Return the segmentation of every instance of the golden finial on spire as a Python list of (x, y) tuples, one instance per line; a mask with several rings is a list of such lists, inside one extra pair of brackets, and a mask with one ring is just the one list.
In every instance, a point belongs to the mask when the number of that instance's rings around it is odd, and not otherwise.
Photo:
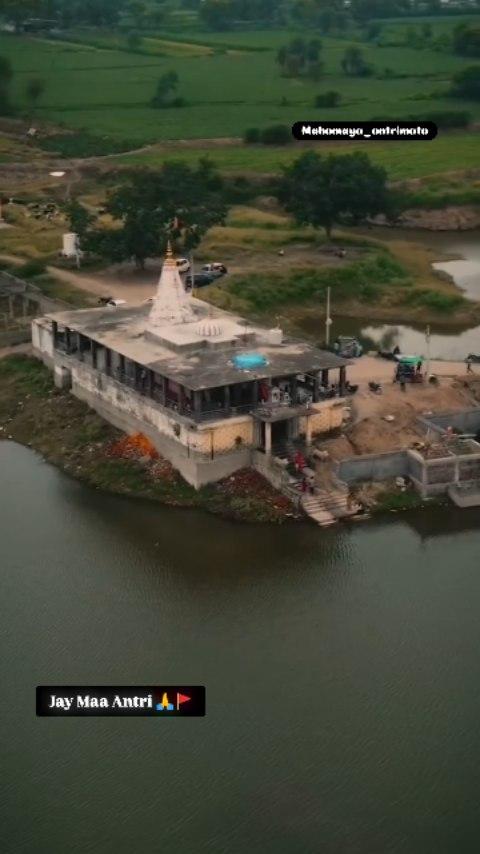
[(175, 262), (174, 260), (173, 253), (170, 240), (168, 240), (167, 243), (165, 258), (165, 263), (169, 266), (175, 266)]

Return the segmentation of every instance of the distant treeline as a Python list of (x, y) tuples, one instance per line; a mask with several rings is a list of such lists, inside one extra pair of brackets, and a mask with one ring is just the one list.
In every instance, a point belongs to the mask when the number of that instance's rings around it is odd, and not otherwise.
[(15, 25), (18, 30), (34, 28), (36, 23), (40, 27), (43, 20), (47, 25), (65, 28), (77, 25), (84, 25), (100, 27), (112, 27), (123, 24), (137, 27), (162, 24), (166, 14), (165, 5), (161, 0), (150, 0), (149, 4), (136, 3), (131, 0), (63, 0), (6, 0), (0, 0), (0, 14), (6, 21)]
[[(466, 0), (447, 7), (439, 0), (286, 0), (280, 4), (277, 0), (180, 0), (178, 8), (198, 13), (199, 19), (208, 29), (220, 31), (242, 28), (278, 27), (291, 25), (313, 27), (327, 34), (344, 31), (353, 25), (365, 26), (377, 19), (405, 18), (414, 16), (471, 14), (480, 11), (480, 0)], [(99, 27), (121, 27), (139, 29), (162, 26), (167, 21), (174, 6), (163, 0), (82, 0), (0, 0), (0, 15), (20, 31), (25, 25), (31, 30), (43, 20), (49, 25), (64, 28), (80, 25)]]

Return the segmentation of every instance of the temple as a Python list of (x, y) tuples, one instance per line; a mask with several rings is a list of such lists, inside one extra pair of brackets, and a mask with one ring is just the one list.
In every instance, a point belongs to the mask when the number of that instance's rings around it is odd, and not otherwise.
[(310, 445), (314, 437), (342, 426), (347, 362), (308, 343), (284, 336), (280, 328), (265, 329), (231, 313), (219, 310), (187, 294), (171, 252), (167, 253), (154, 299), (140, 306), (63, 311), (46, 315), (32, 322), (33, 351), (54, 371), (56, 383), (87, 403), (108, 421), (128, 433), (143, 432), (191, 485), (198, 487), (218, 480), (245, 466), (254, 466), (267, 473), (269, 460), (287, 446), (298, 444)]

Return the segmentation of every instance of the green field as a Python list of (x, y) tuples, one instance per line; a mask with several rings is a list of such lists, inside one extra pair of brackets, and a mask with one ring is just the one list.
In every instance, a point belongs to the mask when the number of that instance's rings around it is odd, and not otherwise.
[[(433, 142), (387, 143), (323, 143), (315, 148), (320, 152), (350, 153), (354, 151), (366, 151), (373, 161), (385, 167), (392, 181), (417, 178), (432, 174), (480, 168), (480, 143), (478, 135), (470, 133), (451, 133), (441, 135)], [(299, 144), (288, 148), (252, 146), (211, 146), (209, 150), (198, 147), (155, 147), (147, 152), (122, 156), (114, 161), (126, 164), (159, 167), (165, 160), (174, 159), (191, 163), (206, 155), (224, 172), (269, 174), (279, 172), (283, 165), (288, 165), (306, 149)]]
[[(38, 118), (138, 145), (161, 140), (230, 137), (240, 137), (248, 126), (262, 127), (275, 123), (290, 124), (296, 120), (326, 117), (326, 113), (312, 107), (316, 93), (335, 88), (343, 95), (343, 106), (326, 112), (329, 119), (362, 119), (395, 113), (397, 117), (436, 110), (467, 109), (480, 121), (480, 103), (456, 102), (446, 96), (452, 74), (472, 61), (429, 49), (417, 50), (400, 47), (379, 47), (360, 43), (366, 57), (380, 73), (385, 67), (404, 77), (386, 80), (376, 76), (367, 80), (345, 77), (341, 72), (341, 58), (349, 40), (323, 38), (326, 73), (320, 82), (282, 78), (275, 62), (275, 50), (294, 34), (284, 31), (209, 33), (149, 34), (139, 53), (122, 49), (123, 37), (96, 33), (94, 37), (72, 32), (68, 37), (89, 39), (96, 44), (83, 44), (7, 35), (0, 35), (0, 53), (11, 60), (14, 70), (13, 101), (26, 110), (25, 87), (28, 78), (39, 77), (46, 81), (46, 90), (39, 103)], [(156, 110), (148, 107), (159, 76), (172, 68), (180, 77), (179, 94), (189, 102), (185, 108)], [(257, 152), (254, 159), (259, 163), (262, 157), (273, 162), (280, 154)]]

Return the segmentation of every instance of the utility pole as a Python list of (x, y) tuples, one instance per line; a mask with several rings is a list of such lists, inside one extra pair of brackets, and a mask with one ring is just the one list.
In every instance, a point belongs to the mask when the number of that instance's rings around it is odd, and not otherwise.
[(425, 333), (426, 347), (427, 357), (426, 376), (427, 381), (430, 376), (430, 338), (431, 340), (430, 331), (430, 325), (427, 325)]
[(329, 286), (327, 289), (326, 318), (325, 323), (325, 343), (328, 348), (330, 341), (330, 327), (332, 324), (332, 320), (330, 315), (331, 301), (331, 289)]

